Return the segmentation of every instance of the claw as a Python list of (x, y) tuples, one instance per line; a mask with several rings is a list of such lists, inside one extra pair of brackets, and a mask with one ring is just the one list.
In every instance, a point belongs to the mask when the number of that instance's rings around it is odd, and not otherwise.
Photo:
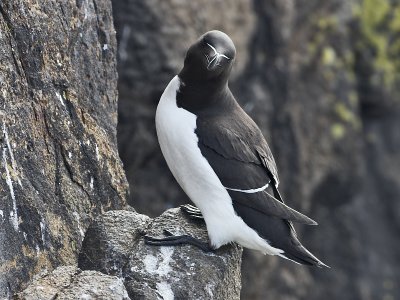
[(166, 229), (163, 230), (164, 235), (169, 236), (174, 236), (174, 234), (170, 231)]
[(194, 206), (190, 205), (191, 204), (187, 204), (185, 205), (181, 205), (180, 208), (189, 218), (197, 220), (204, 220), (203, 216), (202, 215), (200, 210)]

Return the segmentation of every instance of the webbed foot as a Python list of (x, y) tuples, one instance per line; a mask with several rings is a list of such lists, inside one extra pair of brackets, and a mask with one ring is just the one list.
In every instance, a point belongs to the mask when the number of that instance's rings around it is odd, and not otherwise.
[(172, 246), (189, 244), (201, 249), (205, 252), (209, 252), (214, 250), (209, 246), (209, 244), (202, 241), (189, 235), (181, 235), (177, 236), (173, 235), (170, 231), (166, 230), (164, 230), (164, 234), (168, 236), (164, 238), (156, 238), (149, 236), (145, 235), (144, 237), (146, 245), (157, 246)]

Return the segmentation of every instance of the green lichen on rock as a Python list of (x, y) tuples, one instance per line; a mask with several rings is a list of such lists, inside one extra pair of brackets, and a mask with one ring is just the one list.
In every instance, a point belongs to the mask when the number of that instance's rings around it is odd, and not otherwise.
[(321, 59), (323, 64), (329, 66), (334, 64), (336, 59), (336, 54), (335, 50), (331, 47), (329, 46), (327, 46), (323, 48), (322, 55)]
[(322, 16), (316, 19), (312, 22), (311, 26), (313, 33), (313, 35), (309, 41), (307, 46), (308, 50), (308, 54), (312, 57), (316, 55), (322, 54), (321, 60), (323, 64), (331, 62), (330, 58), (331, 58), (332, 50), (334, 54), (334, 49), (328, 45), (327, 46), (329, 39), (329, 35), (336, 31), (338, 24), (338, 20), (333, 16)]
[(340, 20), (337, 15), (332, 15), (326, 12), (312, 19), (310, 26), (310, 31), (311, 35), (308, 40), (307, 49), (308, 64), (314, 64), (317, 62), (322, 69), (323, 77), (327, 82), (335, 82), (340, 76), (337, 74), (343, 74), (349, 82), (353, 83), (356, 81), (356, 77), (354, 73), (354, 64), (355, 60), (354, 53), (349, 46), (341, 43), (346, 43), (342, 35), (347, 29), (347, 22), (351, 22), (351, 18), (344, 17)]
[(333, 106), (333, 110), (335, 117), (336, 121), (331, 125), (330, 130), (331, 136), (336, 140), (343, 139), (347, 132), (360, 130), (362, 124), (358, 114), (354, 111), (357, 107), (358, 101), (357, 96), (353, 93), (348, 94), (348, 100), (349, 104), (344, 103), (346, 102), (336, 100)]
[[(388, 0), (363, 0), (360, 5), (354, 6), (354, 16), (358, 19), (361, 36), (357, 46), (360, 50), (371, 49), (373, 59), (372, 64), (375, 69), (381, 73), (382, 80), (386, 88), (391, 88), (399, 80), (400, 62), (398, 55), (400, 48), (400, 41), (397, 36), (400, 34), (400, 4), (393, 4)], [(379, 80), (375, 78), (373, 84), (379, 84)]]
[(332, 135), (334, 139), (338, 140), (343, 138), (345, 134), (345, 127), (340, 123), (334, 123), (331, 127), (331, 135)]
[(335, 104), (334, 108), (335, 112), (340, 119), (344, 122), (353, 126), (353, 128), (357, 129), (359, 128), (361, 123), (357, 115), (348, 107), (344, 104), (344, 103), (340, 102)]

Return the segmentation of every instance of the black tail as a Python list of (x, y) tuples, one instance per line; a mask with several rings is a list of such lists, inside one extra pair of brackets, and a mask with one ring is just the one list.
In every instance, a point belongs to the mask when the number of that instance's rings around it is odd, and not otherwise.
[[(293, 225), (289, 222), (287, 222), (290, 228), (290, 239), (286, 245), (285, 253), (282, 254), (281, 257), (288, 259), (300, 264), (305, 265), (311, 266), (326, 267), (331, 268), (322, 262), (317, 258), (303, 246), (301, 244), (298, 240)], [(284, 203), (284, 202), (275, 184), (273, 184), (272, 187), (274, 196), (279, 200)]]
[(287, 249), (281, 249), (285, 251), (285, 252), (280, 255), (282, 257), (293, 261), (300, 264), (304, 265), (330, 268), (330, 267), (322, 262), (297, 241), (297, 238), (294, 238), (294, 240), (292, 240), (292, 245), (289, 246), (291, 247), (284, 247)]
[[(235, 201), (238, 199), (233, 199), (232, 203), (236, 213), (238, 214), (249, 227), (253, 229), (272, 246), (284, 251), (280, 256), (288, 259), (300, 264), (313, 266), (324, 267), (322, 266), (328, 267), (302, 246), (298, 239), (294, 228), (291, 222), (281, 218), (267, 214), (256, 209), (249, 207), (249, 205), (243, 205), (243, 201)], [(283, 202), (276, 188), (275, 189), (277, 193), (274, 192), (275, 197)]]

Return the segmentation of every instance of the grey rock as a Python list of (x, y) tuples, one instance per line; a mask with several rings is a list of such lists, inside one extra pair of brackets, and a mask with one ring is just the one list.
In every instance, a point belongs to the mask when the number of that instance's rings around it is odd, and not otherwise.
[[(126, 285), (130, 297), (135, 299), (137, 290), (146, 289), (160, 296), (164, 299), (199, 299), (240, 299), (241, 279), (240, 270), (242, 249), (235, 244), (224, 247), (214, 252), (205, 253), (201, 250), (192, 246), (170, 247), (159, 247), (147, 246), (141, 238), (133, 251), (124, 271), (126, 279)], [(195, 222), (186, 218), (178, 208), (165, 211), (160, 217), (156, 218), (146, 230), (147, 235), (162, 237), (164, 228), (176, 235), (182, 235), (187, 234), (205, 241), (209, 241), (204, 222)], [(149, 299), (145, 294), (145, 299)]]
[(164, 228), (175, 234), (188, 234), (207, 242), (207, 234), (204, 222), (190, 220), (178, 209), (170, 209), (157, 218), (152, 219), (134, 212), (120, 211), (111, 211), (100, 217), (91, 225), (83, 243), (79, 267), (83, 269), (93, 269), (109, 274), (116, 274), (125, 279), (125, 283), (129, 296), (134, 299), (239, 299), (241, 286), (241, 276), (240, 270), (242, 249), (236, 245), (229, 245), (214, 252), (206, 253), (192, 246), (160, 247), (145, 245), (142, 236), (144, 232), (151, 236), (162, 237)]
[(112, 18), (111, 2), (105, 0), (83, 1), (61, 1), (1, 0), (0, 8), (0, 191), (0, 300), (9, 297), (43, 269), (51, 270), (62, 264), (75, 264), (84, 233), (93, 218), (103, 211), (124, 207), (128, 189), (127, 183), (119, 157), (116, 142), (117, 106), (116, 38)]
[(137, 241), (141, 237), (140, 232), (146, 228), (151, 221), (149, 217), (130, 211), (121, 210), (117, 211), (109, 211), (100, 216), (89, 226), (82, 244), (82, 248), (79, 257), (78, 263), (80, 268), (86, 270), (96, 270), (106, 274), (122, 276), (122, 269), (127, 263)]
[(74, 266), (64, 266), (56, 269), (52, 272), (48, 274), (43, 274), (32, 282), (24, 291), (16, 295), (15, 299), (24, 300), (42, 300), (61, 299), (65, 300), (100, 299), (105, 299), (126, 300), (130, 299), (125, 288), (122, 280), (114, 276), (107, 275), (94, 271), (82, 271), (78, 268)]

